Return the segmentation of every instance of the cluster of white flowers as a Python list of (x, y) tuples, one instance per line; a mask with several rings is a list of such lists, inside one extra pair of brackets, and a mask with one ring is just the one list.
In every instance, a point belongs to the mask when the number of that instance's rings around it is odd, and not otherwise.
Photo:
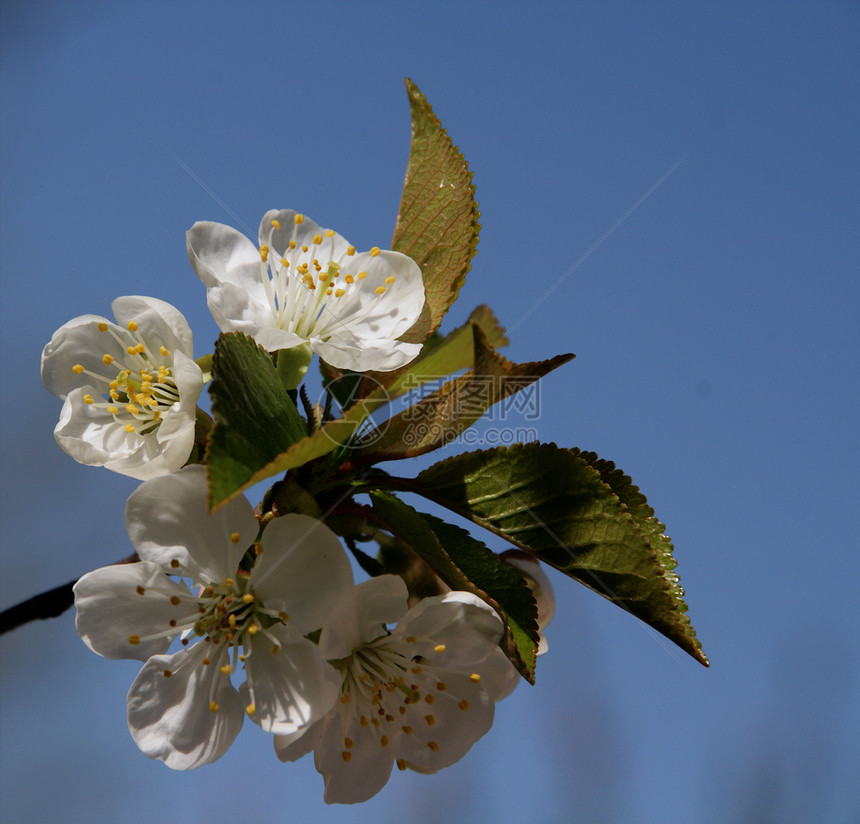
[[(473, 594), (457, 592), (426, 598), (410, 609), (403, 579), (385, 574), (355, 586), (350, 562), (338, 538), (322, 521), (297, 513), (260, 521), (242, 496), (209, 513), (206, 467), (187, 464), (194, 444), (196, 406), (204, 375), (193, 359), (191, 330), (175, 308), (151, 297), (123, 297), (111, 305), (117, 322), (88, 314), (63, 325), (44, 349), (41, 370), (46, 387), (65, 401), (54, 436), (63, 449), (81, 463), (105, 467), (144, 481), (126, 502), (126, 525), (139, 562), (102, 567), (81, 577), (75, 587), (78, 633), (93, 651), (108, 658), (134, 658), (145, 662), (127, 697), (129, 731), (142, 751), (176, 769), (191, 769), (214, 761), (226, 752), (246, 716), (272, 735), (278, 758), (290, 762), (313, 750), (328, 802), (349, 803), (367, 800), (385, 786), (393, 766), (432, 773), (459, 760), (492, 725), (495, 702), (509, 693), (519, 677), (498, 646), (504, 627), (497, 612)], [(415, 357), (420, 347), (397, 339), (418, 319), (425, 299), (420, 269), (409, 257), (390, 251), (357, 252), (341, 236), (290, 210), (265, 214), (257, 247), (229, 226), (197, 222), (187, 234), (188, 254), (195, 272), (206, 286), (210, 310), (223, 331), (244, 331), (271, 352), (293, 348), (309, 362), (312, 351), (334, 367), (359, 371), (397, 369)], [(551, 614), (551, 592), (547, 581), (536, 591), (544, 624)]]

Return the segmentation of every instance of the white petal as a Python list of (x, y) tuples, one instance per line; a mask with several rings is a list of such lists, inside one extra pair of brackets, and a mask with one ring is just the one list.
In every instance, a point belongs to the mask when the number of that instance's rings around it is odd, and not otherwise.
[[(214, 657), (208, 666), (202, 665), (202, 659), (212, 652), (212, 645), (200, 642), (190, 649), (183, 649), (171, 656), (157, 655), (149, 659), (132, 685), (128, 695), (128, 716), (129, 730), (140, 749), (151, 758), (163, 760), (170, 768), (182, 770), (191, 769), (216, 760), (227, 750), (241, 728), (244, 714), (241, 701), (228, 676), (220, 672), (218, 659)], [(217, 711), (210, 710), (210, 701), (216, 701)]]
[(354, 586), (351, 598), (343, 598), (341, 604), (323, 628), (319, 642), (320, 648), (326, 658), (331, 660), (346, 657), (365, 642), (373, 641), (382, 634), (386, 624), (394, 624), (402, 618), (408, 607), (408, 592), (403, 579), (396, 575), (381, 575)]
[(217, 324), (222, 331), (234, 331), (241, 332), (258, 339), (260, 330), (275, 326), (274, 317), (267, 301), (262, 284), (259, 279), (255, 282), (238, 284), (226, 282), (207, 289), (207, 304)]
[[(454, 591), (441, 596), (425, 598), (411, 610), (401, 625), (403, 634), (407, 636), (416, 636), (419, 640), (416, 648), (436, 665), (444, 667), (468, 667), (485, 659), (495, 648), (502, 636), (503, 626), (498, 614), (482, 600), (471, 593)], [(436, 653), (433, 648), (440, 645), (445, 648)]]
[[(126, 507), (126, 524), (131, 540), (141, 559), (153, 561), (169, 572), (175, 569), (171, 562), (175, 561), (199, 583), (220, 582), (234, 575), (239, 561), (256, 536), (258, 524), (246, 499), (240, 496), (228, 502), (214, 513), (209, 515), (207, 504), (208, 487), (205, 467), (193, 464), (174, 473), (146, 481), (129, 497)], [(230, 541), (234, 533), (238, 535), (239, 541)]]
[(117, 298), (112, 302), (111, 307), (118, 324), (125, 329), (130, 321), (138, 323), (138, 332), (148, 348), (157, 350), (161, 346), (165, 346), (170, 353), (181, 352), (188, 357), (192, 357), (193, 349), (193, 341), (191, 329), (184, 315), (170, 304), (156, 298), (140, 296), (126, 296)]
[(186, 246), (189, 259), (196, 274), (208, 288), (223, 282), (248, 283), (259, 277), (261, 259), (259, 251), (249, 239), (231, 227), (218, 223), (203, 221), (196, 222), (186, 234)]
[(342, 599), (351, 597), (353, 582), (351, 566), (337, 536), (322, 522), (310, 516), (291, 514), (273, 520), (265, 529), (261, 541), (263, 551), (254, 565), (249, 582), (251, 589), (267, 608), (285, 612), (290, 616), (288, 625), (303, 635), (323, 626)]
[(65, 399), (58, 423), (54, 430), (54, 437), (60, 447), (78, 462), (92, 466), (103, 466), (111, 461), (127, 461), (145, 448), (145, 444), (137, 434), (128, 432), (106, 410), (85, 402), (85, 396), (98, 397), (98, 389), (90, 385), (85, 385), (69, 392)]
[(312, 341), (313, 350), (327, 363), (336, 368), (357, 371), (391, 371), (406, 365), (416, 358), (420, 352), (422, 345), (393, 340), (383, 344), (372, 344), (356, 339), (351, 345), (345, 335), (341, 335), (337, 340), (333, 339), (327, 342)]
[(406, 716), (412, 728), (412, 733), (398, 740), (398, 757), (404, 758), (412, 769), (428, 773), (435, 772), (460, 760), (477, 740), (481, 738), (493, 726), (494, 706), (482, 685), (473, 683), (466, 673), (433, 668), (434, 677), (445, 684), (445, 690), (433, 690), (433, 704), (423, 703), (412, 712), (407, 712)]
[[(180, 629), (172, 630), (170, 622), (174, 620), (174, 627), (197, 608), (187, 602), (190, 594), (185, 586), (169, 579), (158, 565), (147, 562), (119, 564), (101, 568), (86, 574), (75, 584), (76, 628), (84, 641), (93, 651), (107, 658), (135, 658), (144, 661), (151, 656), (166, 651), (172, 639), (179, 635)], [(129, 643), (129, 637), (135, 635), (142, 640), (136, 644)], [(162, 635), (152, 640), (144, 640), (150, 635)], [(177, 604), (171, 603), (171, 598), (179, 599)]]
[(252, 645), (252, 653), (246, 662), (247, 682), (239, 689), (245, 706), (253, 703), (255, 710), (250, 718), (267, 732), (283, 735), (293, 735), (305, 729), (331, 711), (340, 691), (341, 676), (325, 659), (316, 645), (305, 639), (291, 640), (291, 636), (281, 628), (272, 627), (270, 631), (282, 644), (274, 654), (272, 641), (257, 634)]
[(284, 762), (295, 762), (313, 750), (318, 746), (325, 725), (332, 716), (334, 710), (310, 726), (290, 735), (274, 735), (274, 746), (277, 757)]
[[(389, 744), (383, 747), (373, 726), (362, 727), (357, 716), (351, 713), (337, 713), (326, 723), (321, 739), (315, 751), (315, 764), (318, 771), (323, 774), (325, 781), (324, 800), (328, 803), (357, 803), (365, 801), (377, 794), (385, 785), (391, 773), (394, 757)], [(345, 738), (352, 742), (352, 747), (346, 747)]]
[(73, 365), (80, 364), (88, 370), (101, 374), (105, 372), (102, 356), (108, 354), (121, 361), (126, 355), (125, 348), (108, 333), (99, 331), (98, 324), (105, 324), (122, 339), (128, 338), (128, 331), (103, 317), (94, 315), (84, 315), (67, 322), (54, 333), (51, 340), (43, 349), (41, 365), (41, 377), (46, 388), (53, 394), (63, 398), (74, 389), (91, 383), (92, 379), (85, 373), (76, 375), (72, 370)]

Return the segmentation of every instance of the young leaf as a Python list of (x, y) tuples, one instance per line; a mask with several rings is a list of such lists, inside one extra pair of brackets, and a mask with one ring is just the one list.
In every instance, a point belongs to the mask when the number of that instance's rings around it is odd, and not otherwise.
[(209, 438), (206, 454), (210, 491), (210, 509), (215, 508), (232, 497), (248, 484), (254, 473), (306, 435), (305, 424), (279, 377), (269, 354), (252, 339), (241, 333), (222, 333), (217, 340), (212, 364), (213, 380), (210, 388), (215, 423)]
[[(565, 450), (551, 444), (532, 443), (466, 453), (447, 459), (421, 472), (414, 481), (397, 481), (397, 487), (421, 494), (482, 526), (551, 565), (645, 621), (704, 664), (708, 663), (689, 621), (676, 574), (671, 571), (671, 544), (662, 536), (662, 524), (648, 520), (650, 509), (637, 489), (635, 493), (609, 469), (575, 451)], [(601, 478), (601, 469), (622, 496)], [(632, 509), (625, 505), (624, 499), (631, 501)]]
[(391, 248), (411, 257), (422, 269), (426, 295), (425, 309), (418, 321), (401, 339), (423, 343), (440, 324), (443, 317), (455, 299), (468, 271), (477, 246), (479, 229), (479, 214), (467, 162), (448, 136), (423, 95), (411, 80), (405, 79), (409, 97), (412, 131), (409, 160)]
[(520, 673), (533, 684), (537, 639), (536, 607), (534, 598), (523, 579), (485, 546), (462, 530), (420, 513), (391, 494), (373, 490), (370, 494), (376, 513), (392, 532), (430, 566), (437, 575), (451, 588), (476, 594), (496, 609), (505, 622), (505, 633), (501, 646)]
[(572, 354), (560, 355), (545, 361), (518, 364), (511, 362), (494, 352), (480, 328), (473, 324), (474, 348), (474, 369), (464, 375), (446, 383), (440, 388), (365, 436), (356, 451), (356, 455), (369, 455), (369, 460), (378, 461), (414, 457), (444, 446), (481, 418), (490, 406), (520, 391), (559, 366), (573, 358)]

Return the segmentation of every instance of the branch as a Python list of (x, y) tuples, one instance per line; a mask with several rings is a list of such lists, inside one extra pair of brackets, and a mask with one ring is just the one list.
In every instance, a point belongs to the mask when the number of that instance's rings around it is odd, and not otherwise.
[[(78, 579), (76, 579), (58, 587), (39, 594), (0, 613), (0, 634), (3, 634), (36, 619), (46, 619), (56, 617), (60, 615), (73, 605), (74, 601), (73, 588)], [(138, 554), (134, 553), (116, 564), (134, 563), (139, 560)]]

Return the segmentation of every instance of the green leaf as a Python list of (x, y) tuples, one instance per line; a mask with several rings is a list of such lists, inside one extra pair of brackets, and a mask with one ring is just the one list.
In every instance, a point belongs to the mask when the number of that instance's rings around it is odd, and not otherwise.
[(537, 612), (534, 598), (523, 578), (486, 547), (463, 530), (432, 517), (421, 514), (394, 496), (382, 491), (372, 491), (370, 495), (376, 512), (387, 528), (431, 567), (451, 589), (471, 592), (484, 600), (499, 612), (505, 623), (505, 633), (500, 645), (523, 676), (533, 683), (537, 640)]
[(410, 105), (412, 132), (409, 158), (401, 201), (392, 241), (392, 249), (412, 257), (422, 270), (427, 300), (421, 319), (401, 338), (413, 342), (424, 342), (437, 327), (461, 288), (476, 250), (480, 226), (471, 173), (463, 156), (454, 145), (423, 95), (411, 80), (405, 79)]
[(206, 454), (210, 491), (209, 506), (213, 509), (233, 497), (249, 484), (257, 471), (306, 435), (305, 424), (279, 377), (270, 355), (251, 338), (241, 333), (222, 333), (217, 340), (212, 365), (213, 379), (210, 389), (215, 423), (209, 438)]
[(414, 481), (394, 481), (390, 487), (402, 488), (422, 495), (458, 513), (548, 563), (648, 623), (706, 666), (708, 662), (688, 620), (671, 553), (671, 545), (641, 494), (609, 466), (594, 458), (550, 444), (533, 443), (467, 453), (440, 462), (420, 473)]
[(574, 357), (570, 354), (560, 355), (545, 361), (516, 364), (500, 356), (490, 347), (484, 334), (478, 326), (473, 325), (474, 351), (474, 369), (462, 376), (446, 383), (411, 407), (396, 415), (365, 436), (356, 449), (356, 455), (368, 455), (371, 461), (391, 460), (418, 456), (448, 444), (479, 419), (494, 404), (520, 391)]

